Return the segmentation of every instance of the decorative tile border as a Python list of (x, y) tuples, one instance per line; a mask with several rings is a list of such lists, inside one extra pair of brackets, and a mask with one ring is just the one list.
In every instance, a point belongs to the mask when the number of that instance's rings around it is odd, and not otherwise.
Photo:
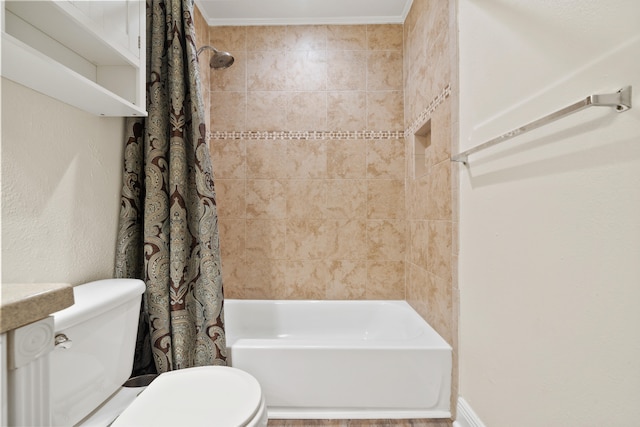
[(401, 139), (413, 135), (416, 131), (450, 95), (452, 90), (448, 84), (443, 90), (419, 115), (405, 131), (373, 131), (369, 130), (359, 131), (209, 131), (207, 136), (209, 140), (368, 140)]
[(419, 115), (416, 119), (414, 119), (409, 128), (405, 130), (404, 135), (407, 138), (414, 134), (427, 120), (431, 116), (438, 106), (442, 104), (446, 98), (448, 98), (451, 94), (451, 88), (449, 83), (442, 91)]
[(237, 139), (250, 140), (337, 140), (388, 139), (400, 139), (404, 138), (405, 131), (215, 131), (208, 134), (209, 139), (222, 140)]

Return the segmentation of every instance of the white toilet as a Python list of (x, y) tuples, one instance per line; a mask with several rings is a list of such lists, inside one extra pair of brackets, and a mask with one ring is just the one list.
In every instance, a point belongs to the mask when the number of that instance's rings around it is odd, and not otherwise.
[(146, 287), (142, 281), (131, 279), (108, 279), (89, 283), (74, 287), (75, 305), (53, 314), (57, 348), (51, 353), (51, 393), (52, 425), (57, 426), (110, 426), (117, 427), (134, 426), (139, 427), (152, 426), (157, 427), (182, 425), (192, 427), (204, 426), (229, 427), (255, 427), (268, 425), (266, 406), (259, 382), (248, 373), (232, 367), (211, 366), (183, 369), (161, 374), (145, 388), (128, 389), (121, 387), (130, 374), (133, 361), (141, 297)]

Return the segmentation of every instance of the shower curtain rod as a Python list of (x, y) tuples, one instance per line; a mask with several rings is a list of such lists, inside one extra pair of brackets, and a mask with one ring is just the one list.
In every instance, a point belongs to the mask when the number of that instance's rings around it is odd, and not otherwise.
[(566, 116), (592, 106), (602, 106), (615, 107), (616, 112), (623, 112), (632, 108), (632, 102), (631, 98), (632, 90), (632, 86), (627, 86), (614, 93), (604, 94), (595, 94), (543, 117), (508, 132), (479, 145), (451, 157), (451, 161), (462, 163), (466, 165), (468, 162), (468, 156), (479, 151), (493, 146), (499, 143), (520, 135), (529, 131), (548, 124)]

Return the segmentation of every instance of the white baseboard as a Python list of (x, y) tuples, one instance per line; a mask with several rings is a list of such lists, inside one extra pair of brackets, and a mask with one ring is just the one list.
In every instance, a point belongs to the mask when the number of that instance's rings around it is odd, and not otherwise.
[(457, 416), (455, 422), (453, 423), (453, 427), (485, 427), (485, 425), (475, 413), (467, 402), (463, 398), (459, 396), (457, 403)]

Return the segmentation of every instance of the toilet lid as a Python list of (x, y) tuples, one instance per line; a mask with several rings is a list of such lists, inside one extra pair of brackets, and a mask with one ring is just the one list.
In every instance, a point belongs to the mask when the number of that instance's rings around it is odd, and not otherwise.
[(154, 380), (115, 421), (111, 426), (120, 427), (203, 426), (235, 427), (244, 426), (250, 422), (258, 412), (262, 403), (262, 394), (260, 386), (256, 379), (247, 373), (236, 368), (217, 366), (205, 366), (185, 369), (164, 373)]

